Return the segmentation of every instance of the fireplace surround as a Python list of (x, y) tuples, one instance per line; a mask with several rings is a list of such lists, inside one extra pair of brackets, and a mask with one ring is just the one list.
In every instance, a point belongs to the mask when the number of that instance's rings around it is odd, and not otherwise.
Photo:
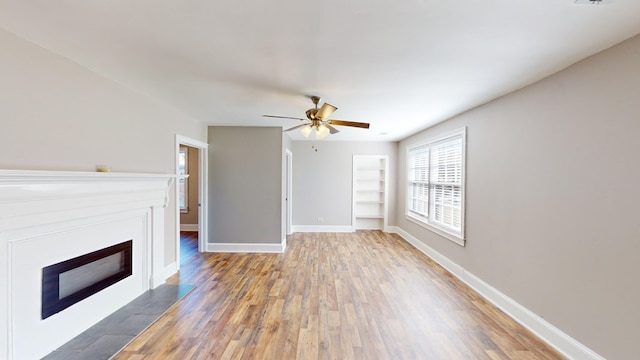
[[(164, 210), (169, 200), (168, 193), (175, 179), (175, 175), (30, 171), (0, 170), (0, 359), (38, 359), (54, 350), (146, 291), (162, 284), (166, 278), (164, 245), (165, 214)], [(82, 256), (104, 249), (113, 249), (123, 242), (130, 242), (130, 251), (117, 251), (98, 263), (91, 259), (84, 265), (106, 267), (108, 273), (106, 283), (122, 278), (97, 292), (62, 308), (55, 309), (43, 319), (43, 269), (73, 259), (82, 263)], [(62, 268), (63, 286), (55, 296), (63, 299), (77, 296), (78, 289), (95, 280), (94, 276), (68, 280), (78, 274)], [(120, 265), (130, 266), (130, 275), (124, 276), (128, 271)]]

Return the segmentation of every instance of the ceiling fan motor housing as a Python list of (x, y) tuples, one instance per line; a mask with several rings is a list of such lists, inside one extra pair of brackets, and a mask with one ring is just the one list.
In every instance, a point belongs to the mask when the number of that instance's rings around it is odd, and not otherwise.
[(317, 120), (316, 115), (318, 111), (318, 109), (316, 108), (311, 108), (306, 111), (306, 115), (308, 119), (313, 121), (316, 120)]

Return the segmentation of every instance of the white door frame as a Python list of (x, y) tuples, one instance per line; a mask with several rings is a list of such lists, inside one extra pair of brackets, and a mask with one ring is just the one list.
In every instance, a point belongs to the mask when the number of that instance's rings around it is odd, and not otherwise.
[[(208, 144), (200, 141), (177, 134), (175, 136), (175, 173), (178, 174), (178, 166), (179, 162), (180, 146), (183, 145), (199, 149), (198, 156), (198, 214), (198, 251), (203, 252), (206, 248), (206, 242), (208, 238), (208, 218), (207, 214), (208, 208)], [(180, 211), (178, 198), (179, 196), (176, 185), (175, 197), (176, 211), (176, 266), (179, 271), (180, 268)]]
[(286, 235), (290, 235), (293, 233), (292, 228), (292, 159), (293, 155), (289, 148), (285, 149), (286, 165), (286, 213)]

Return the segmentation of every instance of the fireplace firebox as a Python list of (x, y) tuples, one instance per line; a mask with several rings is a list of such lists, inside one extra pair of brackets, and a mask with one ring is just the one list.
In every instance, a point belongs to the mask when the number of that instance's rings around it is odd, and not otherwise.
[(102, 290), (132, 275), (132, 253), (133, 239), (111, 246), (55, 264), (42, 268), (42, 311), (41, 318), (45, 319)]

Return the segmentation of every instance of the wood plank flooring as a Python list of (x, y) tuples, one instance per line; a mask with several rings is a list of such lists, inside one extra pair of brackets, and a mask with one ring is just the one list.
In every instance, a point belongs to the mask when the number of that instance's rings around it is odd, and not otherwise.
[(231, 254), (217, 253), (199, 254), (194, 244), (197, 234), (185, 232), (181, 272), (168, 280), (169, 284), (193, 284), (197, 288), (118, 354), (115, 359), (490, 359), (563, 359), (559, 354), (486, 301), (431, 260), (396, 235), (375, 231), (360, 231), (356, 233), (297, 233), (289, 237), (285, 254)]

